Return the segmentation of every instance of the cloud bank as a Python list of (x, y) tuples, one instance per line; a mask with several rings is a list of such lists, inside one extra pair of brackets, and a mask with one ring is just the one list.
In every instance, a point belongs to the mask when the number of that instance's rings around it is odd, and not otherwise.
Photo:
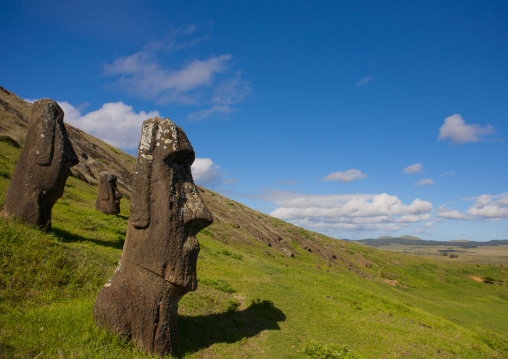
[(464, 213), (441, 206), (439, 207), (437, 216), (445, 219), (466, 220), (499, 221), (497, 220), (508, 219), (508, 192), (497, 195), (492, 195), (484, 194), (478, 197), (466, 198), (466, 200), (475, 199), (475, 204), (469, 207), (469, 209)]
[(313, 195), (301, 194), (284, 191), (271, 190), (259, 198), (276, 204), (280, 206), (269, 214), (273, 216), (290, 222), (297, 225), (334, 235), (340, 230), (345, 231), (370, 231), (393, 232), (409, 226), (414, 223), (424, 221), (428, 222), (431, 218), (432, 206), (429, 202), (416, 199), (411, 204), (403, 204), (401, 200), (396, 197), (385, 193), (381, 194), (322, 195)]

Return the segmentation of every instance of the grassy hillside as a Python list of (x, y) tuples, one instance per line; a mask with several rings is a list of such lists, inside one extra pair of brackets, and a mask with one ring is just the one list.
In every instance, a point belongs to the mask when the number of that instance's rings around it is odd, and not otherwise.
[[(201, 189), (201, 195), (214, 215), (214, 224), (198, 233), (201, 250), (198, 262), (198, 290), (183, 297), (179, 308), (180, 358), (394, 358), (508, 358), (508, 304), (507, 267), (472, 265), (456, 262), (441, 262), (403, 254), (383, 251), (313, 233), (268, 216), (206, 189)], [(0, 358), (151, 358), (149, 354), (95, 326), (90, 312), (97, 292), (113, 273), (121, 254), (128, 218), (128, 199), (123, 199), (120, 216), (108, 216), (94, 210), (97, 186), (76, 177), (68, 178), (64, 195), (53, 209), (53, 234), (45, 234), (19, 221), (0, 217)], [(20, 151), (17, 144), (5, 137), (0, 142), (0, 202), (2, 202), (13, 169)]]

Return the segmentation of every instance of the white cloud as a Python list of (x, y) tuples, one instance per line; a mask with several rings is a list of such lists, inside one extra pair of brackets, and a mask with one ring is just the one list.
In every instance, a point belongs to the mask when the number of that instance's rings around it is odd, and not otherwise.
[(196, 111), (198, 112), (190, 113), (188, 116), (189, 121), (193, 122), (198, 121), (204, 120), (210, 117), (211, 116), (225, 116), (237, 110), (238, 109), (232, 108), (228, 106), (223, 106), (215, 105), (210, 108), (206, 110)]
[(423, 178), (417, 181), (412, 185), (416, 186), (419, 186), (434, 185), (435, 183), (432, 179), (428, 178)]
[(78, 109), (65, 101), (58, 102), (64, 111), (65, 115), (64, 121), (116, 147), (124, 149), (135, 149), (138, 147), (142, 123), (147, 119), (160, 116), (158, 111), (152, 111), (148, 112), (142, 111), (138, 113), (134, 111), (132, 106), (127, 105), (122, 102), (110, 103), (106, 103), (99, 109), (88, 113), (82, 116)]
[(371, 81), (374, 77), (372, 76), (368, 76), (363, 78), (356, 83), (355, 87), (360, 87), (365, 85)]
[(428, 223), (427, 221), (424, 225), (425, 228), (432, 228), (434, 226), (434, 222), (430, 221)]
[(490, 125), (483, 126), (476, 124), (466, 124), (460, 114), (455, 114), (444, 119), (444, 124), (440, 128), (438, 140), (450, 139), (452, 143), (457, 144), (480, 141), (482, 136), (492, 135), (495, 131), (494, 127)]
[(405, 173), (413, 175), (421, 172), (423, 168), (423, 165), (420, 163), (416, 163), (404, 168), (403, 171)]
[(234, 179), (225, 179), (226, 173), (220, 171), (220, 167), (213, 162), (210, 158), (196, 158), (191, 168), (194, 181), (198, 184), (203, 186), (212, 187), (221, 184), (230, 184), (238, 182)]
[(345, 183), (345, 182), (349, 182), (355, 180), (360, 180), (367, 177), (367, 174), (362, 173), (360, 170), (356, 169), (350, 169), (343, 172), (335, 172), (328, 175), (323, 179), (326, 181), (339, 181)]
[(439, 207), (438, 206), (438, 211), (437, 216), (441, 218), (457, 220), (471, 220), (474, 218), (458, 211), (448, 208), (444, 205), (443, 205)]
[(453, 169), (452, 171), (448, 171), (443, 173), (441, 176), (446, 177), (444, 176), (449, 176), (454, 174), (454, 173)]
[(488, 220), (508, 219), (508, 192), (498, 195), (482, 195), (477, 198), (475, 203), (472, 207), (468, 209), (466, 213), (472, 216), (478, 216)]
[(231, 75), (231, 77), (225, 79), (220, 82), (214, 87), (211, 100), (212, 103), (230, 105), (239, 103), (243, 101), (252, 91), (249, 83), (241, 78), (241, 72), (236, 73)]
[(284, 191), (272, 190), (264, 195), (258, 197), (276, 204), (280, 206), (269, 214), (297, 225), (301, 225), (316, 230), (335, 233), (337, 229), (360, 231), (381, 231), (386, 232), (398, 230), (420, 221), (427, 221), (431, 218), (432, 206), (429, 202), (416, 199), (410, 204), (406, 205), (398, 198), (385, 193), (381, 194), (322, 195), (312, 195), (300, 194)]
[(221, 105), (224, 109), (241, 102), (252, 92), (249, 83), (242, 79), (240, 71), (232, 69), (232, 54), (209, 56), (205, 59), (189, 58), (185, 60), (174, 61), (175, 52), (195, 46), (205, 38), (188, 39), (196, 30), (196, 26), (191, 26), (186, 29), (175, 30), (170, 36), (159, 41), (150, 41), (139, 51), (133, 54), (116, 58), (112, 63), (104, 65), (104, 74), (115, 78), (115, 85), (124, 91), (136, 96), (160, 103), (173, 103), (198, 106)]
[(214, 76), (226, 70), (228, 61), (232, 56), (227, 54), (205, 60), (194, 60), (176, 69), (162, 67), (154, 55), (144, 52), (139, 52), (132, 55), (117, 58), (113, 63), (105, 66), (105, 74), (110, 75), (119, 75), (118, 84), (127, 92), (162, 103), (169, 102), (184, 104), (193, 104), (198, 102), (200, 94), (196, 91), (213, 85)]

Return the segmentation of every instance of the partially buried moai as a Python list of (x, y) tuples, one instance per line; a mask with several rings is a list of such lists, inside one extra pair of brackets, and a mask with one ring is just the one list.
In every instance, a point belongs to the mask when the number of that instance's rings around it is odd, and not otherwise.
[(102, 172), (99, 177), (99, 181), (97, 197), (96, 202), (96, 209), (106, 214), (116, 214), (120, 213), (120, 199), (124, 197), (120, 192), (117, 187), (117, 176), (111, 173), (107, 172)]
[(195, 236), (199, 231), (212, 223), (212, 215), (202, 200), (192, 179), (191, 166), (195, 158), (194, 151), (184, 132), (169, 119), (152, 118), (143, 123), (135, 170), (127, 233), (122, 255), (115, 273), (99, 292), (93, 310), (94, 317), (99, 324), (124, 337), (130, 337), (135, 344), (159, 355), (176, 354), (178, 345), (177, 318), (178, 303), (184, 294), (197, 288), (196, 270), (199, 245)]
[(24, 146), (12, 175), (5, 197), (4, 208), (7, 213), (16, 217), (23, 217), (30, 223), (35, 224), (48, 231), (52, 230), (51, 217), (52, 207), (63, 194), (66, 181), (70, 173), (70, 167), (75, 166), (79, 161), (74, 151), (63, 122), (64, 112), (55, 101), (48, 99), (42, 99), (34, 103), (29, 123), (28, 131), (25, 139)]

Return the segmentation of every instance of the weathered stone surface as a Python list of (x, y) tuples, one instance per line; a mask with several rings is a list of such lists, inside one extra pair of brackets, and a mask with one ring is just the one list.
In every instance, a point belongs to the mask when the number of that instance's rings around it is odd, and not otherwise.
[(197, 288), (196, 268), (199, 245), (195, 237), (196, 233), (212, 223), (212, 215), (204, 204), (192, 179), (191, 168), (195, 156), (194, 151), (184, 132), (169, 119), (154, 118), (144, 122), (138, 152), (136, 168), (133, 181), (128, 229), (121, 259), (117, 269), (112, 277), (99, 292), (94, 307), (94, 317), (98, 323), (123, 336), (132, 338), (133, 342), (157, 355), (176, 354), (178, 342), (177, 323), (178, 303), (184, 294)]
[(96, 204), (96, 209), (106, 214), (116, 214), (120, 213), (120, 199), (124, 197), (120, 192), (117, 187), (117, 178), (114, 174), (107, 172), (103, 172), (100, 174)]
[(6, 195), (4, 207), (8, 214), (18, 217), (23, 217), (31, 223), (36, 224), (48, 231), (52, 230), (51, 219), (51, 213), (53, 205), (63, 194), (66, 180), (70, 174), (70, 167), (76, 165), (79, 161), (69, 140), (63, 121), (64, 114), (61, 108), (54, 100), (43, 99), (34, 103), (30, 119), (28, 131), (25, 139), (24, 146), (12, 175)]

